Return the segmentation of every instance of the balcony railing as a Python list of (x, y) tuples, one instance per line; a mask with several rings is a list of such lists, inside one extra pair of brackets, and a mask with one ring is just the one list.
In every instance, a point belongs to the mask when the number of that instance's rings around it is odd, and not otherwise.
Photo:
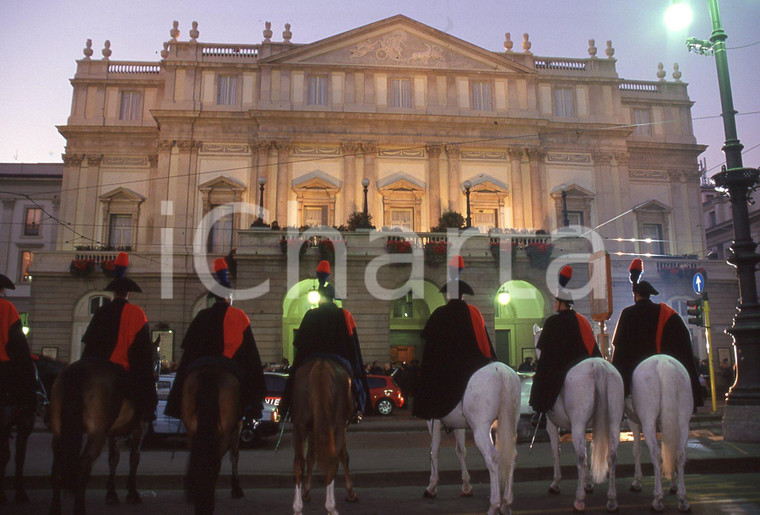
[(160, 74), (161, 66), (157, 64), (148, 64), (126, 63), (109, 63), (108, 68), (108, 73), (113, 74)]
[(642, 81), (624, 81), (619, 84), (619, 90), (622, 91), (645, 92), (648, 93), (661, 93), (660, 83), (656, 82)]
[(219, 58), (244, 59), (253, 60), (257, 59), (260, 45), (240, 45), (218, 44), (212, 44), (204, 43), (200, 54), (205, 58)]
[(583, 59), (569, 59), (565, 58), (561, 59), (549, 58), (535, 58), (535, 69), (562, 71), (571, 71), (586, 72), (587, 60)]

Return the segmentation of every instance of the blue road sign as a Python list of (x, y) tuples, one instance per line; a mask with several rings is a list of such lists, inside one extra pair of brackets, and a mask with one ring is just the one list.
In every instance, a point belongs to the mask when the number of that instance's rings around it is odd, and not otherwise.
[(698, 272), (694, 274), (692, 284), (693, 282), (693, 289), (697, 295), (701, 295), (705, 288), (705, 281), (704, 276)]

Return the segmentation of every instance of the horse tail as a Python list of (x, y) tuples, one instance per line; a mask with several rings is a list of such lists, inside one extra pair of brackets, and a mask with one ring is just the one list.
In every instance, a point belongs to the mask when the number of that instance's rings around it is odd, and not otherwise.
[(595, 362), (591, 361), (594, 384), (594, 406), (593, 429), (591, 448), (591, 472), (594, 483), (604, 482), (609, 466), (608, 462), (610, 437), (610, 412), (608, 404), (608, 374), (605, 366), (606, 362)]
[(217, 428), (220, 422), (218, 377), (213, 369), (200, 369), (198, 373), (198, 386), (195, 399), (195, 408), (197, 416), (197, 430), (191, 441), (189, 462), (186, 487), (196, 509), (200, 507), (213, 510), (215, 484), (217, 482), (221, 461), (218, 450), (219, 440), (217, 433)]
[(337, 427), (334, 427), (332, 414), (336, 411), (337, 393), (335, 386), (335, 371), (327, 360), (317, 360), (312, 368), (309, 378), (309, 385), (313, 424), (311, 434), (311, 438), (314, 448), (316, 463), (320, 470), (327, 472), (330, 461), (337, 458), (336, 445), (336, 435)]
[(83, 441), (82, 437), (84, 430), (84, 404), (83, 391), (85, 370), (80, 366), (78, 369), (68, 369), (59, 376), (60, 385), (55, 388), (57, 394), (54, 399), (61, 404), (57, 411), (60, 415), (60, 434), (57, 451), (59, 458), (62, 485), (68, 489), (74, 489), (79, 475)]
[(688, 399), (679, 399), (681, 392), (685, 390), (691, 397), (691, 387), (689, 381), (682, 386), (678, 368), (668, 360), (662, 360), (657, 363), (656, 375), (659, 379), (659, 397), (661, 401), (661, 445), (662, 475), (671, 480), (676, 467), (676, 460), (679, 447), (680, 432), (679, 415), (680, 404), (688, 401)]
[(500, 482), (503, 482), (511, 476), (515, 465), (516, 453), (516, 440), (517, 424), (519, 420), (520, 392), (520, 382), (515, 372), (503, 365), (498, 368), (500, 372), (500, 389), (499, 410), (497, 422), (497, 447)]

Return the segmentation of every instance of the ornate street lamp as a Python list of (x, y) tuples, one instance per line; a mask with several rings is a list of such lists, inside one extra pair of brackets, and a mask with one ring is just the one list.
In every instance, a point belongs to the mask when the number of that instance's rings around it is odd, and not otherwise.
[(368, 186), (370, 185), (370, 181), (369, 179), (365, 177), (361, 182), (363, 189), (364, 198), (363, 203), (363, 211), (365, 218), (367, 217), (368, 213), (368, 204), (367, 200), (368, 192)]
[(463, 183), (464, 191), (466, 198), (466, 227), (469, 228), (471, 227), (471, 221), (470, 198), (470, 191), (472, 187), (472, 182), (468, 180)]
[(725, 331), (733, 337), (736, 368), (736, 381), (727, 394), (723, 422), (723, 433), (726, 441), (760, 442), (760, 337), (760, 315), (755, 278), (755, 268), (760, 261), (760, 257), (755, 251), (757, 245), (751, 238), (748, 207), (751, 192), (757, 183), (760, 170), (743, 167), (741, 152), (743, 148), (737, 134), (725, 42), (727, 36), (722, 27), (717, 0), (708, 0), (709, 10), (712, 23), (712, 34), (708, 42), (691, 37), (687, 41), (688, 50), (704, 55), (715, 54), (725, 137), (724, 151), (726, 163), (721, 172), (712, 177), (717, 190), (727, 194), (731, 205), (734, 233), (734, 238), (728, 263), (735, 267), (739, 284), (739, 302), (732, 326)]
[(260, 191), (260, 201), (259, 218), (263, 219), (263, 207), (264, 191), (267, 180), (264, 176), (258, 178), (258, 182)]

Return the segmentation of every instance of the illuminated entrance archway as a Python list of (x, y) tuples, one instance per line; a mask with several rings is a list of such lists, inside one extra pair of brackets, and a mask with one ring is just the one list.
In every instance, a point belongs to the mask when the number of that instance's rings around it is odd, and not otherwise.
[(528, 282), (519, 280), (513, 280), (502, 284), (495, 297), (495, 338), (494, 345), (498, 359), (516, 368), (529, 355), (535, 359), (533, 325), (543, 325), (545, 300), (540, 290)]
[(410, 362), (415, 359), (422, 360), (422, 345), (420, 334), (431, 313), (437, 308), (445, 303), (444, 296), (439, 291), (439, 287), (428, 281), (423, 281), (424, 293), (422, 299), (412, 299), (411, 291), (404, 297), (391, 301), (390, 326), (390, 360), (398, 362)]
[[(288, 359), (292, 364), (294, 355), (293, 348), (293, 340), (305, 313), (310, 309), (316, 307), (318, 301), (312, 303), (309, 299), (309, 293), (317, 290), (318, 284), (316, 279), (306, 279), (301, 281), (290, 289), (283, 302), (282, 349), (282, 356)], [(336, 304), (342, 308), (341, 300), (335, 300)]]

